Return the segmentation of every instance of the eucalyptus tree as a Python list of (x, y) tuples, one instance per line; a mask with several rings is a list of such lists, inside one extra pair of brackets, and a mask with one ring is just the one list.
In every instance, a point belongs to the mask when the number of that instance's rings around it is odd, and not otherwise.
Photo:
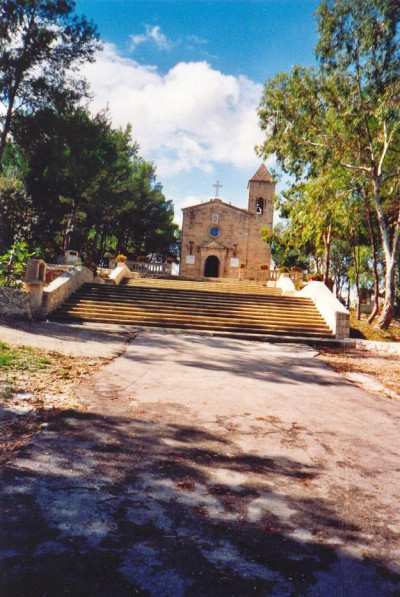
[(0, 4), (0, 103), (4, 106), (0, 110), (0, 172), (6, 143), (12, 128), (14, 117), (19, 112), (31, 112), (62, 102), (70, 103), (76, 101), (88, 92), (85, 83), (80, 76), (74, 76), (75, 71), (85, 62), (93, 60), (95, 51), (99, 48), (99, 40), (96, 27), (84, 17), (79, 17), (74, 13), (75, 4), (74, 0), (2, 0)]
[(398, 156), (400, 145), (400, 57), (399, 34), (400, 6), (397, 0), (323, 0), (317, 12), (317, 20), (320, 37), (316, 50), (320, 65), (320, 69), (295, 67), (290, 74), (281, 73), (266, 83), (259, 109), (260, 125), (266, 133), (265, 143), (258, 149), (263, 156), (275, 153), (283, 169), (300, 178), (311, 175), (317, 177), (328, 167), (345, 169), (352, 173), (353, 185), (360, 183), (368, 185), (379, 227), (381, 244), (385, 262), (385, 302), (379, 325), (384, 328), (389, 327), (394, 311), (395, 285), (395, 268), (400, 246), (400, 167)]

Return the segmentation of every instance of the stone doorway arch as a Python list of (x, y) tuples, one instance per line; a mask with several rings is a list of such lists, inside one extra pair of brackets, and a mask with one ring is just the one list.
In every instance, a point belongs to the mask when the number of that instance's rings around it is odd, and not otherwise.
[(215, 278), (219, 277), (219, 271), (220, 263), (219, 258), (214, 255), (210, 255), (212, 256), (207, 257), (204, 267), (204, 276), (207, 277), (215, 277)]

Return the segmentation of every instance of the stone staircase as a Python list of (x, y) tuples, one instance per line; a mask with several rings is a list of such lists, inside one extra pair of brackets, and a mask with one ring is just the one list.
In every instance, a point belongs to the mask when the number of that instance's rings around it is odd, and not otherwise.
[(256, 339), (271, 335), (296, 336), (308, 338), (333, 337), (332, 333), (310, 299), (296, 297), (282, 296), (280, 289), (267, 287), (256, 283), (220, 280), (220, 281), (198, 281), (194, 282), (177, 279), (147, 279), (125, 280), (121, 286), (111, 286), (95, 284), (85, 284), (56, 311), (50, 315), (51, 320), (75, 322), (86, 321), (139, 326), (170, 328), (190, 331), (198, 333), (211, 333), (215, 335)]

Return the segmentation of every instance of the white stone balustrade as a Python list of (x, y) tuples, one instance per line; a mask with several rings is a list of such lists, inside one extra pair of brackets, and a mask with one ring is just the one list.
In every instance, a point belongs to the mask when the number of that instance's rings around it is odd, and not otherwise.
[(158, 263), (136, 262), (128, 261), (127, 265), (130, 271), (139, 273), (143, 277), (149, 276), (152, 277), (167, 277), (172, 275), (172, 263)]

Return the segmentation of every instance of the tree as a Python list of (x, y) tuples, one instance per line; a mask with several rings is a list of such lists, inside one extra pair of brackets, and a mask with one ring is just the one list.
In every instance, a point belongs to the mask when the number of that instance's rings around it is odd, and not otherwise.
[(95, 50), (99, 48), (98, 35), (95, 26), (87, 21), (86, 17), (78, 17), (74, 12), (74, 0), (2, 0), (0, 7), (0, 101), (4, 107), (4, 111), (0, 111), (0, 172), (2, 168), (4, 152), (15, 114), (21, 111), (33, 112), (40, 108), (56, 104), (74, 102), (87, 92), (84, 81), (72, 77), (71, 73), (86, 61), (92, 61)]
[(17, 242), (27, 241), (31, 239), (32, 232), (36, 219), (32, 202), (27, 193), (24, 183), (19, 179), (11, 175), (8, 176), (0, 176), (0, 252), (6, 251), (11, 245)]
[(174, 213), (172, 202), (165, 198), (160, 184), (156, 182), (155, 166), (140, 158), (134, 164), (134, 172), (129, 186), (127, 190), (127, 199), (118, 213), (115, 227), (117, 239), (117, 251), (130, 252), (136, 255), (145, 255), (151, 253), (167, 256), (170, 248), (176, 241), (177, 225), (173, 223)]
[(400, 243), (400, 167), (398, 157), (400, 146), (400, 69), (399, 28), (400, 4), (392, 0), (323, 0), (317, 12), (318, 27), (320, 35), (317, 51), (320, 70), (295, 67), (290, 74), (282, 73), (266, 84), (259, 110), (261, 127), (266, 131), (266, 140), (259, 152), (265, 156), (275, 152), (284, 170), (300, 178), (311, 174), (318, 176), (323, 168), (329, 167), (346, 169), (352, 173), (353, 185), (360, 183), (369, 185), (379, 227), (381, 244), (385, 261), (385, 303), (379, 326), (385, 328), (389, 326), (394, 312), (395, 283), (394, 278)]
[(41, 246), (48, 258), (55, 258), (63, 253), (67, 230), (73, 225), (82, 238), (81, 253), (98, 264), (108, 251), (140, 254), (153, 253), (167, 254), (169, 245), (174, 243), (176, 226), (173, 222), (174, 213), (171, 201), (165, 199), (160, 184), (156, 182), (154, 166), (138, 156), (138, 145), (131, 139), (131, 126), (124, 129), (113, 129), (106, 110), (92, 117), (84, 108), (71, 108), (58, 111), (48, 107), (33, 114), (19, 116), (13, 144), (7, 147), (8, 151), (4, 161), (6, 170), (18, 163), (32, 200), (37, 221), (33, 230), (35, 242)]

